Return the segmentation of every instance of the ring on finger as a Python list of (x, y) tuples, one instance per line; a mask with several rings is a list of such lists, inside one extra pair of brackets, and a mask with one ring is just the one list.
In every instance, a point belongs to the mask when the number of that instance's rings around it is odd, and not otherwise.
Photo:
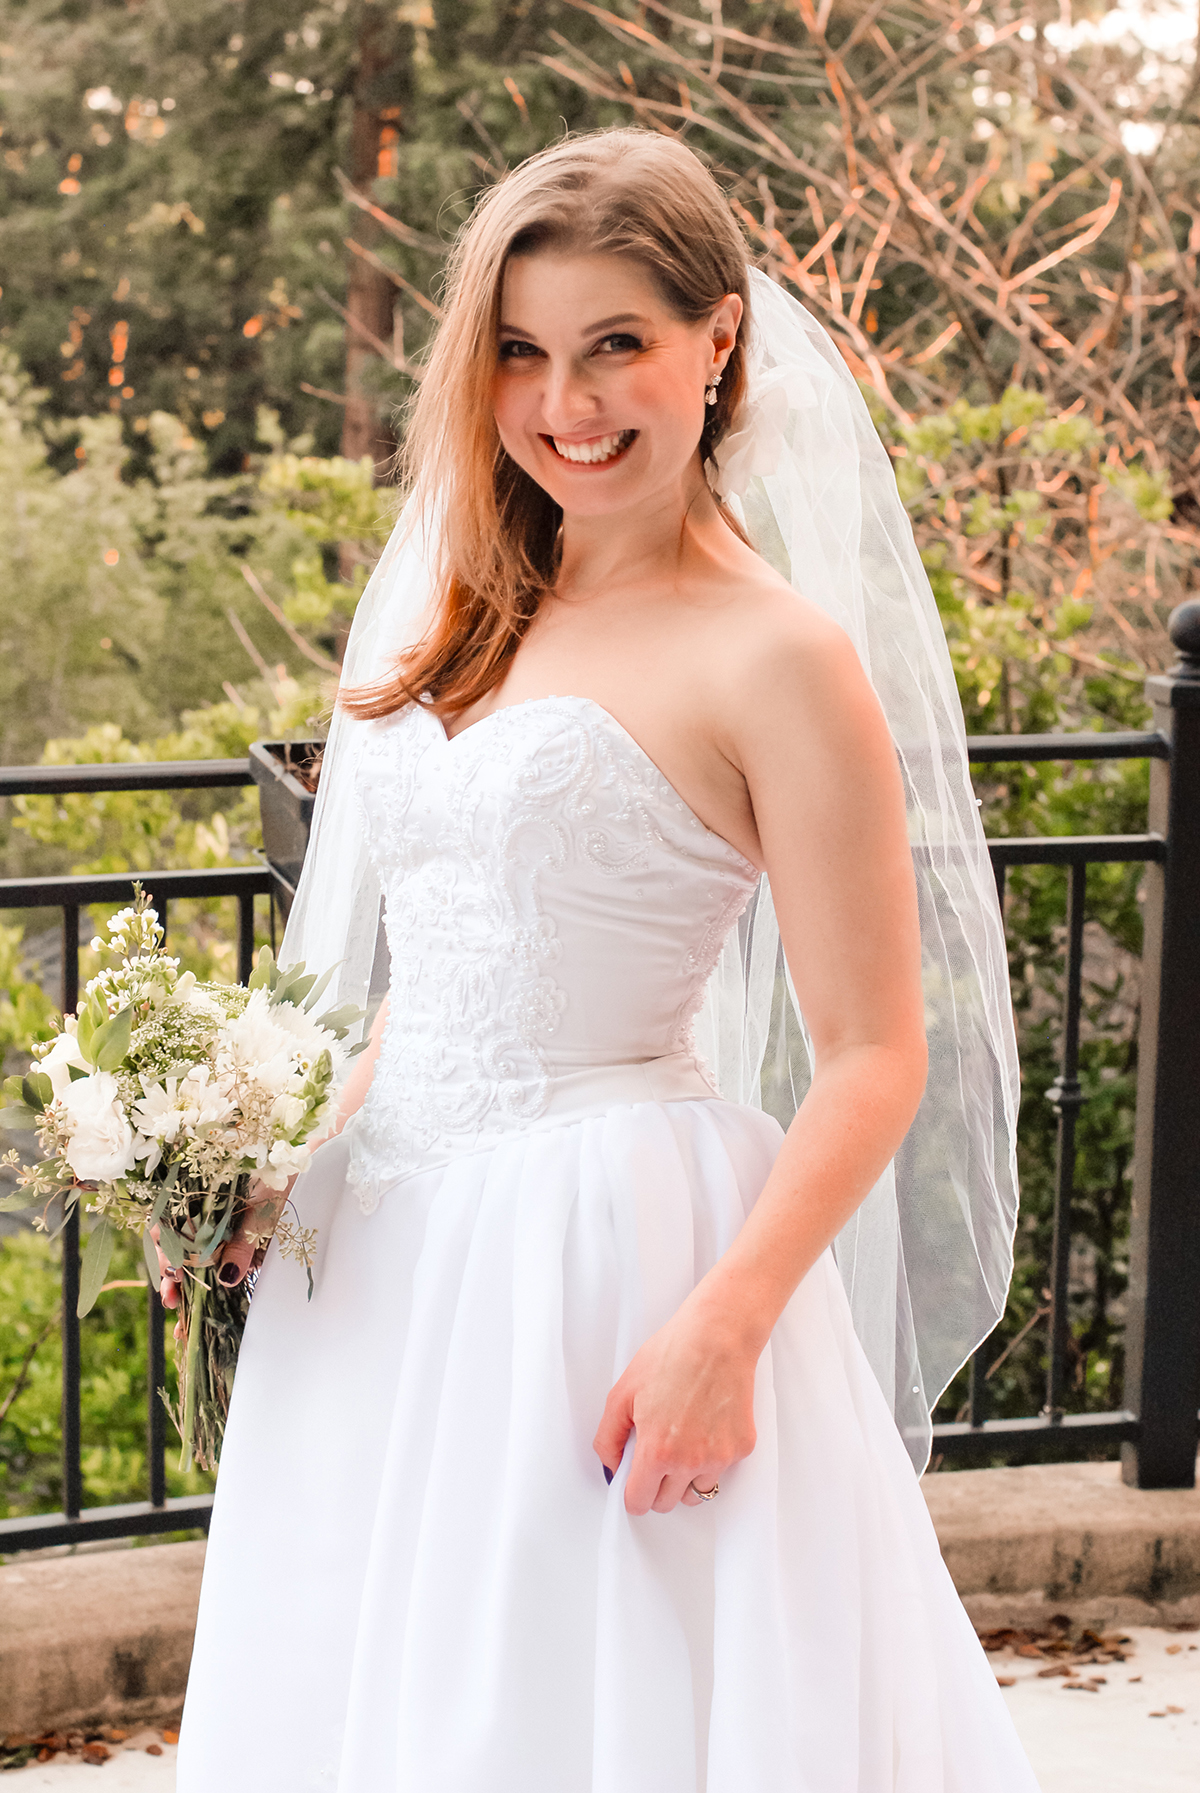
[(693, 1493), (702, 1501), (707, 1502), (715, 1498), (719, 1492), (719, 1482), (713, 1484), (711, 1488), (707, 1490), (699, 1489), (694, 1480), (689, 1483), (689, 1491)]

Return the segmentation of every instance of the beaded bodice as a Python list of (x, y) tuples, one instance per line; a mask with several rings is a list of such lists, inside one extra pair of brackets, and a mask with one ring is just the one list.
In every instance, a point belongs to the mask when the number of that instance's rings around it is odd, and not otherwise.
[(434, 712), (415, 704), (374, 725), (364, 756), (358, 795), (385, 897), (386, 931), (391, 958), (390, 1009), (371, 1089), (353, 1128), (352, 1175), (364, 1207), (415, 1167), (485, 1145), (546, 1116), (558, 1085), (587, 1086), (588, 1074), (691, 1055), (691, 1026), (724, 940), (758, 882), (755, 867), (699, 821), (624, 728), (591, 699), (554, 696), (498, 710), (451, 739)]

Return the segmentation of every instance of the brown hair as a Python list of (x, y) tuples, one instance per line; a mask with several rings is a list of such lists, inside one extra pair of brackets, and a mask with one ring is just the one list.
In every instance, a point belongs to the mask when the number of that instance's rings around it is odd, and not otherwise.
[(509, 456), (499, 441), (492, 406), (502, 283), (508, 257), (549, 248), (630, 256), (650, 272), (675, 315), (694, 324), (709, 315), (728, 293), (738, 293), (747, 309), (698, 446), (707, 460), (742, 402), (746, 376), (742, 342), (748, 323), (747, 250), (722, 194), (700, 159), (676, 140), (638, 129), (617, 129), (566, 140), (520, 164), (480, 201), (454, 247), (448, 267), (446, 313), (414, 404), (401, 461), (402, 484), (419, 502), (437, 497), (443, 559), (435, 574), (434, 618), (424, 639), (401, 659), (392, 678), (341, 696), (345, 709), (362, 718), (386, 715), (422, 695), (440, 715), (459, 715), (499, 683), (556, 574), (561, 510)]

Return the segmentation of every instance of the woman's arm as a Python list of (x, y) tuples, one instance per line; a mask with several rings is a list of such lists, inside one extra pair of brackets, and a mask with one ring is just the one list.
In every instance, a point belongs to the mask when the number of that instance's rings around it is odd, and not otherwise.
[(606, 1467), (615, 1470), (633, 1428), (637, 1442), (625, 1494), (627, 1510), (639, 1514), (697, 1500), (688, 1483), (706, 1486), (754, 1447), (753, 1393), (756, 1362), (799, 1282), (849, 1219), (893, 1157), (915, 1115), (927, 1075), (917, 909), (899, 768), (885, 721), (851, 644), (836, 627), (807, 613), (746, 670), (740, 701), (721, 745), (749, 789), (786, 955), (814, 1047), (814, 1078), (769, 1177), (736, 1240), (667, 1324), (643, 1346), (611, 1392), (594, 1445)]
[[(246, 1276), (260, 1250), (255, 1241), (255, 1235), (272, 1230), (289, 1197), (296, 1178), (291, 1178), (282, 1191), (269, 1190), (256, 1182), (251, 1189), (262, 1192), (248, 1209), (240, 1226), (218, 1255), (218, 1275), (225, 1286), (234, 1287)], [(362, 1106), (371, 1083), (388, 1012), (388, 999), (386, 995), (372, 1027), (368, 1046), (352, 1061), (352, 1068), (342, 1089), (334, 1118), (312, 1143), (313, 1149), (341, 1132), (349, 1119)], [(160, 1293), (164, 1306), (173, 1307), (178, 1304), (178, 1280), (160, 1249), (158, 1254), (162, 1277)]]

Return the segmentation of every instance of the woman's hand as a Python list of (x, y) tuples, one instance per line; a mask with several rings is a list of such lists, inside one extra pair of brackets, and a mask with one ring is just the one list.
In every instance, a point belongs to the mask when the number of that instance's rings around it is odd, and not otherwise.
[(608, 1471), (616, 1472), (631, 1430), (636, 1429), (635, 1451), (625, 1490), (625, 1507), (633, 1515), (671, 1511), (677, 1504), (700, 1505), (693, 1482), (707, 1492), (730, 1465), (749, 1455), (756, 1441), (753, 1407), (755, 1373), (762, 1342), (750, 1342), (724, 1318), (689, 1299), (671, 1321), (642, 1346), (609, 1395), (593, 1446)]
[[(296, 1178), (292, 1177), (282, 1191), (270, 1189), (256, 1179), (251, 1183), (249, 1203), (237, 1228), (216, 1257), (218, 1281), (227, 1288), (237, 1287), (253, 1267), (261, 1265), (269, 1238), (289, 1198)], [(181, 1272), (172, 1268), (158, 1244), (159, 1233), (156, 1225), (151, 1231), (161, 1270), (160, 1297), (164, 1306), (173, 1309), (179, 1304)]]

